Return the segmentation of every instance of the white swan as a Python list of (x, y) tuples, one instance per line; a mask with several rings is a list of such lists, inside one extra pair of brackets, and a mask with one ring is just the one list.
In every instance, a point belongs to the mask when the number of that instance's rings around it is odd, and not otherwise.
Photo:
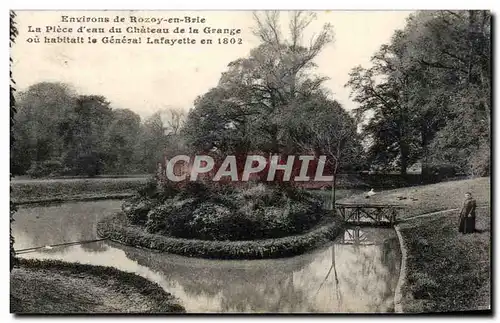
[(376, 194), (374, 191), (373, 187), (369, 192), (366, 193), (366, 197), (370, 197)]

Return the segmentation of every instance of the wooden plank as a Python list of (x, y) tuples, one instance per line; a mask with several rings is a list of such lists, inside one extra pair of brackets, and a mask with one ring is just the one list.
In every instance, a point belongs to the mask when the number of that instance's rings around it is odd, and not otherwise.
[(341, 203), (337, 202), (335, 206), (339, 206), (347, 208), (366, 207), (390, 207), (399, 208), (403, 208), (405, 207), (399, 204), (390, 204), (370, 203)]
[(406, 208), (399, 205), (377, 204), (361, 204), (337, 204), (334, 208), (342, 217), (344, 222), (347, 222), (355, 224), (365, 224), (382, 225), (389, 224), (393, 225), (397, 222), (398, 214)]
[(376, 223), (377, 223), (376, 215), (375, 217), (371, 214), (370, 213), (368, 210), (372, 209), (370, 208), (363, 208), (365, 209), (360, 209), (360, 212), (364, 213), (366, 217), (370, 218), (371, 219)]

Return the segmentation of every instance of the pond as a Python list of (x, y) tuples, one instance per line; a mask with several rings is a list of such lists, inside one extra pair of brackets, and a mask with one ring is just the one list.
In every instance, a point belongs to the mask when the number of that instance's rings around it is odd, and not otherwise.
[[(177, 296), (188, 312), (206, 313), (210, 312), (285, 313), (313, 312), (322, 313), (375, 312), (392, 312), (394, 308), (393, 298), (399, 275), (400, 259), (399, 244), (394, 230), (390, 229), (350, 227), (332, 243), (310, 253), (290, 258), (266, 260), (236, 260), (226, 261), (190, 258), (138, 249), (104, 241), (57, 247), (22, 253), (19, 257), (46, 259), (53, 259), (97, 265), (111, 266), (124, 271), (135, 273), (157, 283), (167, 291)], [(21, 207), (15, 216), (15, 221), (12, 226), (16, 250), (77, 241), (97, 239), (95, 228), (99, 219), (120, 209), (121, 201), (106, 201), (65, 203), (58, 205), (38, 207)]]

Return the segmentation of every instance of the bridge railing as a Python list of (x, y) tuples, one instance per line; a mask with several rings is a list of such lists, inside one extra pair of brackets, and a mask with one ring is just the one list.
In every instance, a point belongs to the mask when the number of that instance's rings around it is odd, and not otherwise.
[(337, 215), (341, 216), (344, 222), (355, 224), (388, 225), (394, 225), (400, 216), (404, 211), (404, 207), (399, 205), (366, 203), (337, 203), (335, 206), (334, 211)]

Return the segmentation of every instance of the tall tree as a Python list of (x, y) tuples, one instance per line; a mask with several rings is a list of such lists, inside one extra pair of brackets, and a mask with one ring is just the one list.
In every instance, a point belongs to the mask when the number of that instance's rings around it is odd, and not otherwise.
[[(372, 59), (373, 67), (353, 69), (349, 83), (354, 99), (361, 105), (357, 112), (370, 118), (364, 126), (365, 135), (372, 139), (372, 160), (377, 164), (390, 164), (396, 160), (403, 174), (409, 163), (421, 159), (424, 164), (423, 171), (427, 164), (447, 163), (462, 171), (475, 165), (488, 165), (489, 155), (489, 146), (490, 112), (490, 54), (489, 13), (485, 11), (422, 11), (410, 16), (404, 30), (396, 31), (390, 43), (382, 46)], [(460, 153), (464, 146), (468, 147), (466, 155)]]
[(18, 139), (13, 145), (13, 149), (11, 157), (11, 165), (13, 172), (17, 174), (26, 172), (34, 162), (42, 162), (61, 155), (64, 148), (64, 142), (61, 130), (74, 108), (74, 91), (68, 86), (61, 83), (54, 83), (42, 82), (31, 86), (25, 91), (19, 93), (17, 101), (18, 112), (16, 115), (16, 123), (13, 128), (14, 134)]
[(166, 127), (162, 120), (160, 112), (156, 112), (143, 122), (141, 134), (137, 149), (141, 152), (141, 158), (143, 165), (146, 165), (144, 170), (152, 174), (156, 169), (156, 163), (163, 162), (164, 156), (164, 150), (167, 144)]
[(290, 139), (297, 142), (302, 152), (309, 152), (313, 154), (317, 157), (322, 156), (326, 156), (325, 165), (333, 176), (332, 187), (332, 201), (334, 206), (336, 202), (336, 189), (338, 176), (339, 172), (343, 172), (357, 170), (363, 166), (363, 151), (357, 129), (355, 120), (337, 101), (331, 100), (323, 95), (318, 95), (307, 99), (293, 110), (294, 118), (290, 118)]
[(410, 91), (415, 75), (411, 67), (405, 66), (404, 58), (406, 54), (406, 48), (401, 41), (402, 35), (398, 32), (393, 37), (390, 45), (383, 45), (379, 51), (372, 57), (372, 67), (367, 69), (359, 66), (351, 70), (349, 82), (345, 85), (351, 87), (353, 100), (359, 103), (359, 108), (356, 109), (357, 118), (362, 124), (363, 131), (373, 142), (370, 148), (371, 161), (376, 165), (396, 165), (399, 169), (401, 174), (406, 174), (409, 164), (415, 156), (413, 149), (415, 138), (415, 132), (413, 127), (414, 107), (410, 102)]
[(186, 111), (180, 108), (170, 107), (169, 108), (163, 109), (159, 111), (163, 121), (165, 129), (167, 135), (175, 135), (173, 136), (179, 135), (185, 123), (186, 119)]
[(108, 153), (104, 144), (105, 133), (109, 128), (112, 118), (112, 111), (110, 107), (110, 103), (102, 96), (90, 95), (81, 95), (76, 98), (75, 108), (67, 124), (62, 128), (65, 134), (65, 154), (66, 164), (72, 169), (75, 174), (93, 176), (102, 173)]
[(251, 127), (251, 122), (250, 117), (257, 113), (250, 106), (235, 102), (230, 91), (220, 87), (216, 87), (211, 89), (206, 93), (195, 100), (195, 108), (190, 111), (187, 117), (186, 123), (182, 131), (188, 143), (196, 151), (206, 151), (216, 148), (218, 152), (227, 153), (246, 153), (251, 149), (259, 145), (254, 142), (258, 141), (258, 135), (255, 129)]
[[(285, 148), (286, 126), (281, 116), (297, 100), (297, 96), (319, 91), (325, 78), (312, 75), (313, 61), (325, 46), (334, 40), (331, 25), (325, 25), (318, 35), (309, 40), (310, 45), (304, 47), (302, 39), (305, 30), (316, 17), (313, 13), (294, 12), (290, 20), (288, 38), (281, 33), (280, 16), (279, 12), (266, 12), (262, 14), (255, 13), (254, 17), (256, 22), (255, 35), (261, 40), (261, 44), (250, 52), (249, 57), (230, 62), (228, 70), (222, 76), (217, 87), (198, 99), (194, 110), (189, 114), (187, 129), (198, 128), (205, 128), (203, 132), (191, 131), (190, 137), (192, 142), (203, 142), (203, 138), (209, 140), (208, 144), (223, 149), (232, 149), (237, 146), (244, 150), (253, 149), (269, 153), (283, 153)], [(202, 136), (196, 138), (197, 133)]]
[(112, 113), (111, 121), (104, 134), (104, 142), (103, 147), (106, 153), (105, 173), (114, 173), (127, 174), (137, 172), (140, 162), (135, 151), (139, 139), (141, 128), (141, 120), (139, 115), (128, 109), (114, 109)]
[(438, 127), (435, 136), (430, 137), (427, 154), (431, 163), (453, 165), (461, 171), (474, 175), (486, 174), (489, 172), (491, 120), (491, 30), (491, 14), (487, 11), (423, 11), (411, 16), (406, 27), (408, 45), (411, 50), (409, 58), (427, 68), (426, 76), (421, 83), (429, 83), (432, 87), (428, 94), (428, 101), (439, 103), (427, 106), (427, 111), (445, 110), (445, 124)]
[(182, 154), (186, 154), (188, 151), (186, 143), (185, 137), (182, 132), (185, 127), (187, 115), (187, 112), (180, 108), (170, 107), (160, 111), (164, 125), (165, 137), (165, 144), (163, 150), (164, 155), (168, 157)]

